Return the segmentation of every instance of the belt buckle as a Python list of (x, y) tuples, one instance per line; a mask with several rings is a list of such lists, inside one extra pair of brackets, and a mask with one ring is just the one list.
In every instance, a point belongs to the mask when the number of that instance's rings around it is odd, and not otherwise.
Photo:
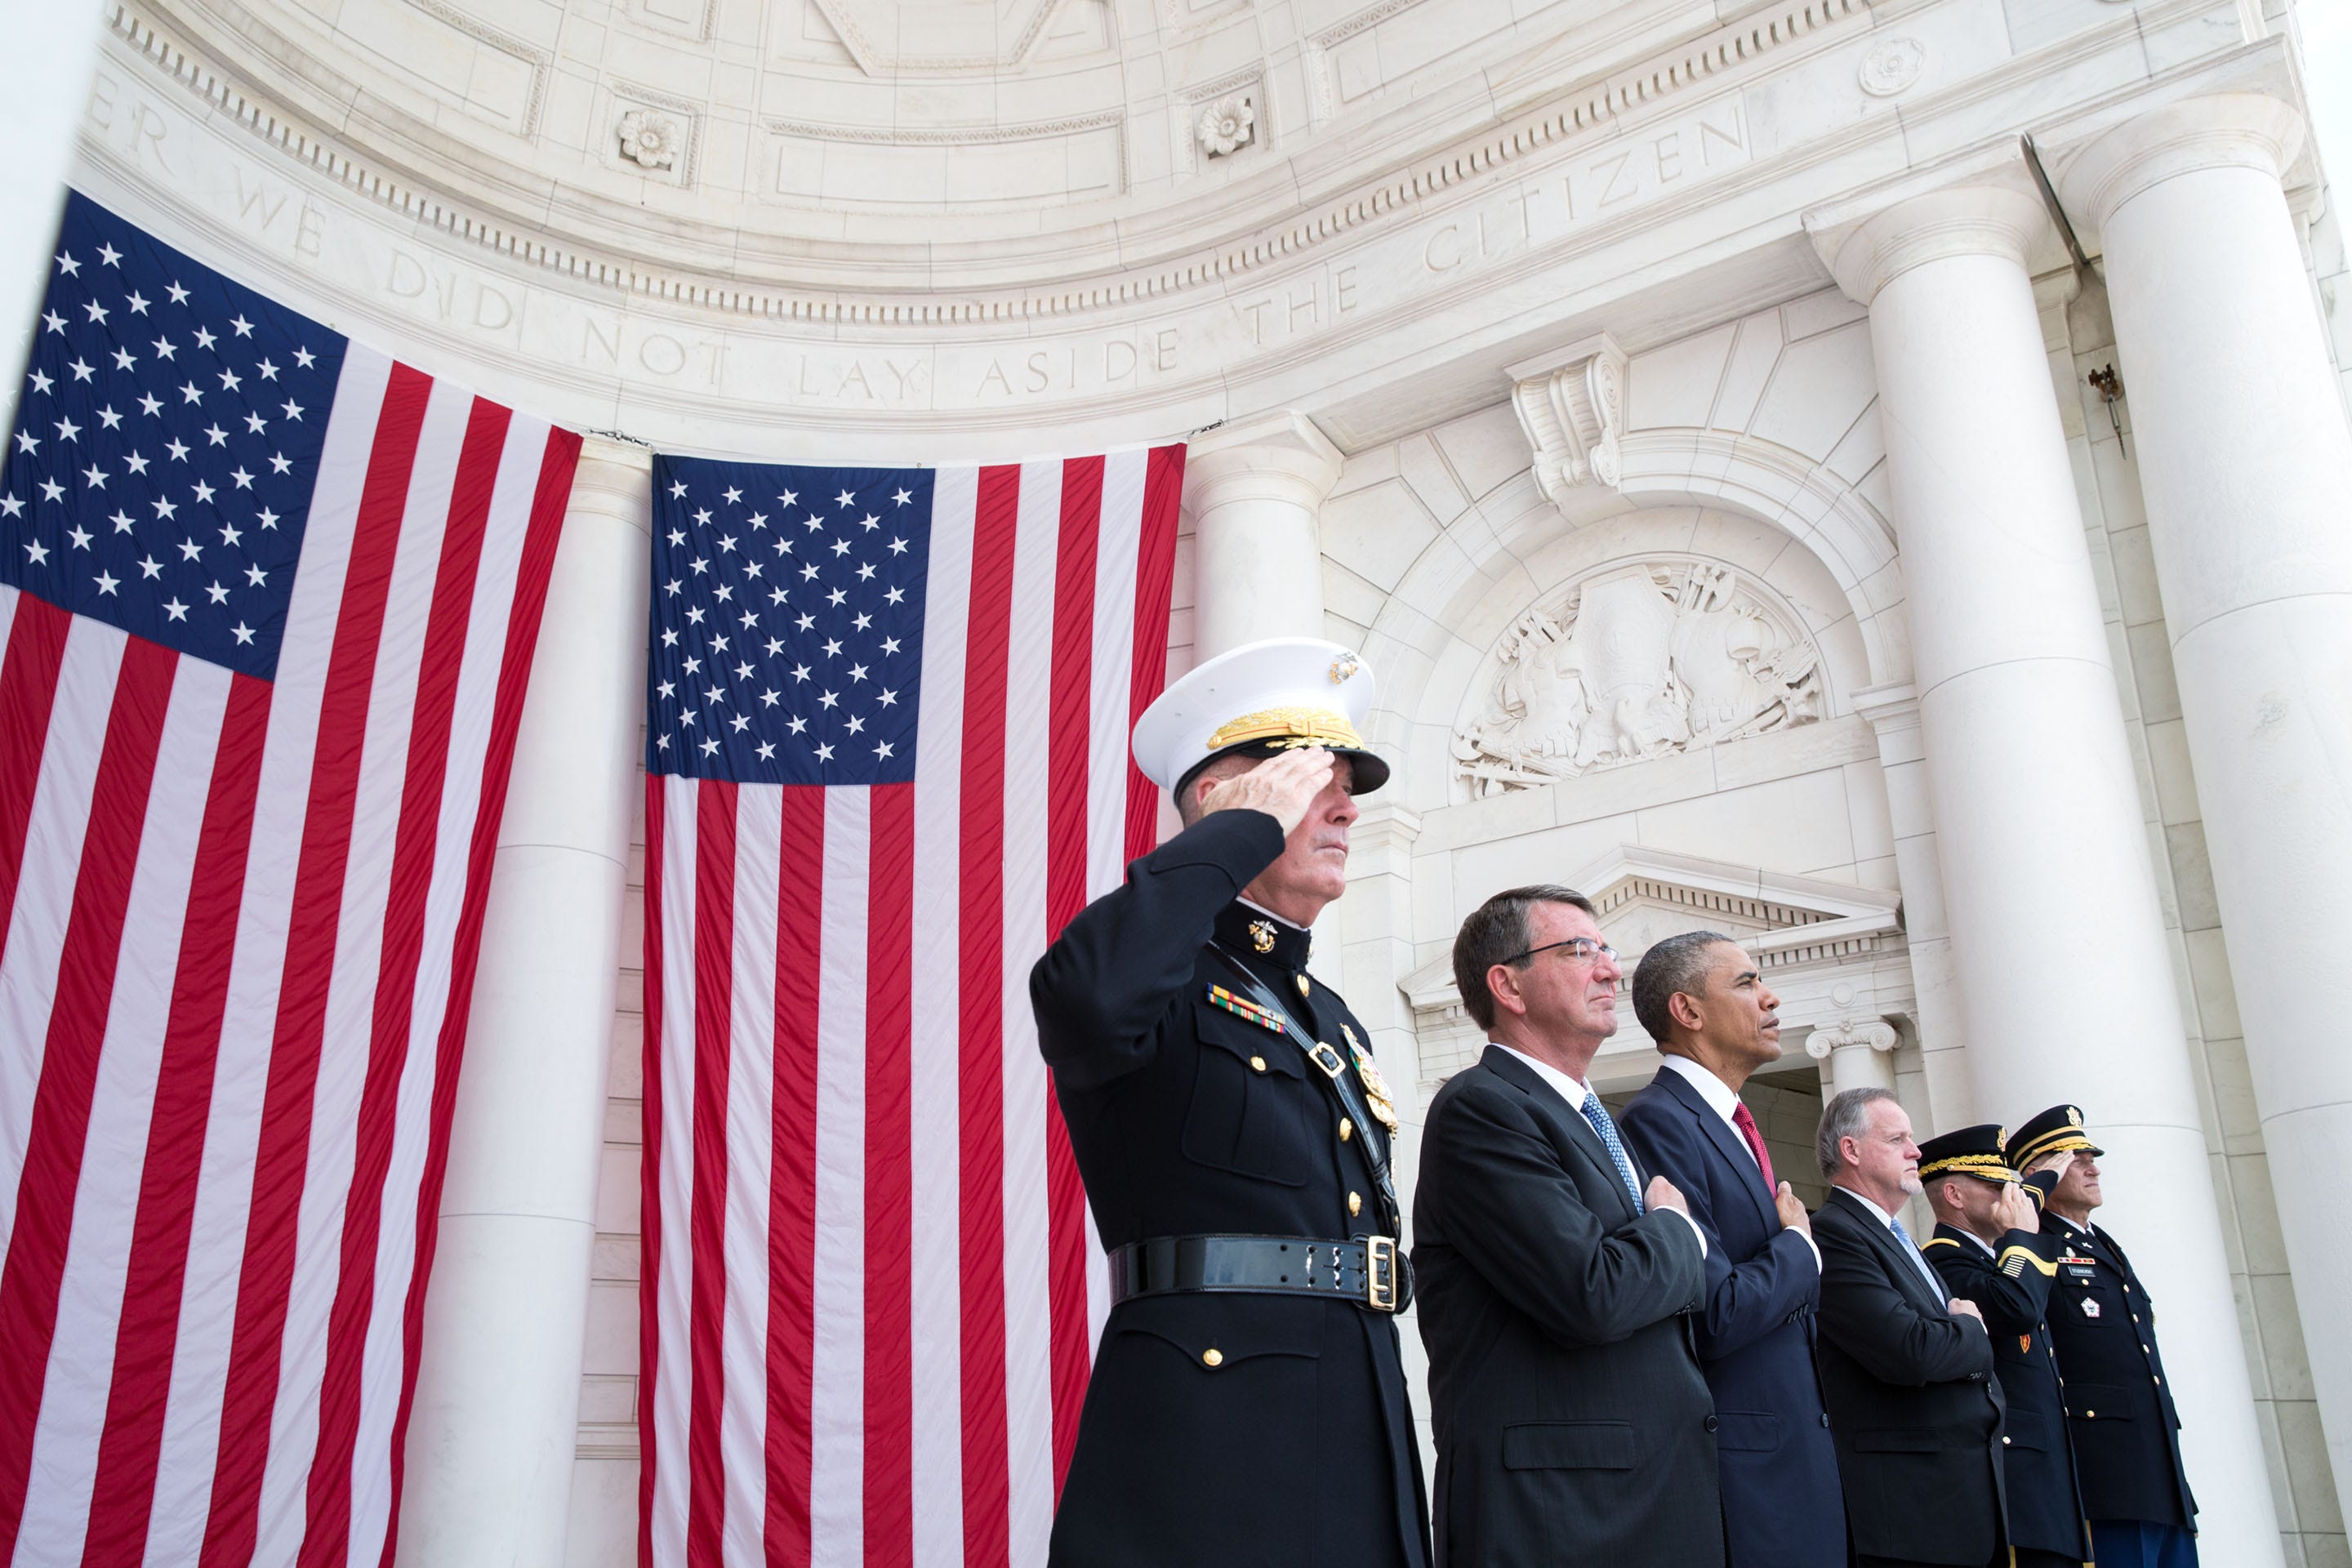
[(1369, 1235), (1363, 1238), (1366, 1251), (1365, 1275), (1367, 1305), (1372, 1310), (1391, 1313), (1397, 1311), (1397, 1244), (1395, 1239), (1385, 1236)]

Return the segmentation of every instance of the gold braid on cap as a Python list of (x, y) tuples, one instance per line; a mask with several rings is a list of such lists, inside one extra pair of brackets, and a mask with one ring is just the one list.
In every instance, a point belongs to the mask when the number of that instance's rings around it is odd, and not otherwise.
[(1948, 1172), (2004, 1182), (2015, 1182), (2021, 1179), (2017, 1172), (2002, 1161), (2000, 1156), (1990, 1154), (1960, 1154), (1948, 1156), (1921, 1164), (1917, 1174), (1923, 1179)]
[(1211, 754), (1233, 745), (1272, 741), (1284, 747), (1332, 746), (1360, 750), (1363, 744), (1349, 720), (1342, 713), (1324, 709), (1295, 707), (1259, 710), (1230, 721), (1209, 737), (1205, 748)]

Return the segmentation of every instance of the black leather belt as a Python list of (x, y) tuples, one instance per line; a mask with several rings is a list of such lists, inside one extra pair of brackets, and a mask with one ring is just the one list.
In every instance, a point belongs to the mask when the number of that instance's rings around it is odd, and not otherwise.
[(1348, 1301), (1373, 1311), (1394, 1313), (1410, 1304), (1412, 1293), (1410, 1263), (1391, 1237), (1365, 1236), (1340, 1240), (1281, 1237), (1213, 1235), (1151, 1238), (1114, 1248), (1109, 1254), (1113, 1304), (1139, 1297), (1192, 1293), (1237, 1293), (1305, 1296)]

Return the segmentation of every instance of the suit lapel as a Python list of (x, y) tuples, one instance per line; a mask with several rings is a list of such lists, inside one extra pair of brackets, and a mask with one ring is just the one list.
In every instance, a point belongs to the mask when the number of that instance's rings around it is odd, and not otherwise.
[(1538, 1116), (1552, 1127), (1555, 1142), (1571, 1147), (1601, 1176), (1620, 1203), (1625, 1219), (1635, 1217), (1623, 1180), (1605, 1146), (1585, 1116), (1570, 1106), (1553, 1086), (1510, 1051), (1490, 1043), (1480, 1065), (1509, 1083), (1530, 1101)]
[(1764, 1191), (1762, 1173), (1752, 1154), (1737, 1132), (1710, 1107), (1696, 1087), (1672, 1068), (1662, 1068), (1654, 1082), (1660, 1085), (1691, 1113), (1721, 1158), (1733, 1168), (1738, 1187), (1747, 1193), (1768, 1233), (1777, 1228), (1779, 1220), (1769, 1194)]
[(1865, 1222), (1864, 1227), (1873, 1247), (1878, 1249), (1906, 1297), (1925, 1310), (1931, 1309), (1938, 1316), (1948, 1312), (1944, 1298), (1930, 1297), (1927, 1281), (1918, 1266), (1874, 1205), (1846, 1189), (1832, 1187), (1832, 1201), (1841, 1194), (1856, 1216)]

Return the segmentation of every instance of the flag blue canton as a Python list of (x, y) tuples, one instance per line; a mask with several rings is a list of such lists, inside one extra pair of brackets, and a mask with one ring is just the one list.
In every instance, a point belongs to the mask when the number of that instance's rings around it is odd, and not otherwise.
[(177, 650), (265, 679), (273, 679), (345, 339), (211, 271), (76, 193), (69, 196), (0, 483), (0, 582)]
[(933, 480), (930, 469), (811, 468), (662, 457), (655, 458), (651, 653), (647, 701), (648, 771), (755, 784), (857, 785), (913, 781)]

